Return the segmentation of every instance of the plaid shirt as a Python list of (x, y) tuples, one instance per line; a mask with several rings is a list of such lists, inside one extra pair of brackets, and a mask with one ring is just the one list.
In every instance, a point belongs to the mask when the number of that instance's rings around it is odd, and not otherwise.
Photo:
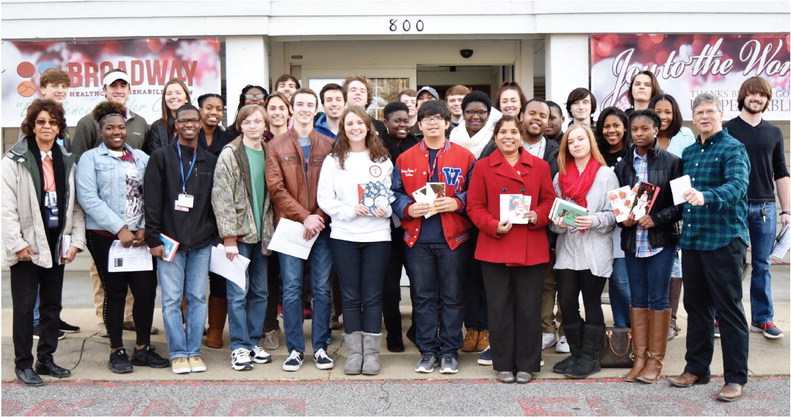
[[(662, 247), (656, 248), (651, 248), (648, 239), (648, 230), (639, 225), (636, 225), (635, 246), (635, 257), (640, 258), (645, 258), (653, 256), (661, 252), (663, 249)], [(635, 171), (637, 181), (650, 182), (648, 176), (648, 152), (645, 157), (640, 157), (636, 148), (634, 154), (633, 164)]]
[(741, 238), (745, 244), (749, 244), (748, 227), (746, 221), (748, 212), (747, 191), (750, 165), (744, 145), (727, 133), (726, 128), (701, 143), (699, 135), (694, 143), (683, 150), (684, 174), (690, 176), (692, 187), (703, 193), (705, 205), (701, 206), (693, 206), (688, 203), (683, 203), (683, 216), (684, 226), (679, 245), (680, 249), (699, 250), (714, 250), (724, 247), (735, 238)]

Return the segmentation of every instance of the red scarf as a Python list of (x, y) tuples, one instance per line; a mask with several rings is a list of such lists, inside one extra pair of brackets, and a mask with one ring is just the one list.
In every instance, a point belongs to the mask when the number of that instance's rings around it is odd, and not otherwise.
[(573, 159), (567, 162), (565, 168), (565, 174), (559, 175), (559, 185), (563, 198), (568, 198), (574, 201), (579, 205), (583, 207), (587, 207), (587, 203), (586, 196), (595, 180), (596, 174), (601, 165), (598, 161), (591, 157), (582, 173), (578, 170)]

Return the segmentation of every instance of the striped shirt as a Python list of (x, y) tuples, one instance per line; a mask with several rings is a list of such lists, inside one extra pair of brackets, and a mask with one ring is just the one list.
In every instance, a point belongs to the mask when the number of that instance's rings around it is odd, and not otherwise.
[[(653, 248), (650, 247), (648, 236), (648, 230), (638, 224), (636, 225), (635, 248), (635, 257), (640, 258), (645, 258), (653, 256), (661, 252), (663, 247)], [(648, 152), (645, 157), (640, 157), (636, 148), (634, 154), (633, 164), (635, 171), (637, 182), (650, 182), (648, 176)]]
[(685, 202), (682, 207), (684, 226), (679, 245), (680, 249), (701, 250), (715, 250), (726, 246), (735, 238), (741, 238), (745, 244), (749, 244), (748, 227), (746, 221), (748, 211), (747, 192), (750, 165), (744, 145), (727, 133), (726, 128), (702, 142), (699, 135), (695, 143), (684, 149), (683, 154), (684, 174), (690, 176), (692, 187), (703, 194), (705, 205), (695, 206)]

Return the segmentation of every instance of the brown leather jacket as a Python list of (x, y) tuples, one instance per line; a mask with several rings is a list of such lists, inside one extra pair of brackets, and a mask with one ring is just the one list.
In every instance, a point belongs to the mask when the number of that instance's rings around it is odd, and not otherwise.
[(326, 225), (330, 218), (317, 205), (317, 188), (321, 167), (325, 158), (331, 151), (334, 144), (334, 140), (313, 130), (310, 134), (311, 144), (307, 175), (305, 171), (305, 158), (297, 139), (297, 132), (292, 128), (285, 133), (272, 139), (268, 144), (268, 149), (266, 155), (266, 176), (267, 186), (273, 202), (276, 223), (283, 217), (302, 223), (309, 214), (319, 214), (325, 221)]

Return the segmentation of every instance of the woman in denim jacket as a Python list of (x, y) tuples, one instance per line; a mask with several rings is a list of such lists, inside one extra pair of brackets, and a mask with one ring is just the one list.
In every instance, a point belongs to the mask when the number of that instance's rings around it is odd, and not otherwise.
[[(134, 365), (161, 368), (169, 366), (169, 362), (157, 354), (150, 344), (150, 332), (152, 323), (157, 282), (155, 271), (109, 272), (108, 252), (114, 241), (118, 240), (125, 247), (145, 245), (144, 233), (143, 176), (149, 157), (144, 152), (132, 148), (126, 144), (126, 126), (123, 107), (111, 102), (102, 102), (93, 111), (93, 116), (99, 125), (99, 132), (102, 142), (98, 147), (83, 153), (77, 171), (77, 196), (85, 212), (88, 248), (96, 264), (105, 293), (103, 314), (111, 344), (111, 351), (108, 366), (113, 373), (131, 373)], [(125, 300), (127, 289), (131, 289), (134, 299), (133, 311), (136, 333), (136, 345), (131, 360), (125, 349), (122, 339)]]

